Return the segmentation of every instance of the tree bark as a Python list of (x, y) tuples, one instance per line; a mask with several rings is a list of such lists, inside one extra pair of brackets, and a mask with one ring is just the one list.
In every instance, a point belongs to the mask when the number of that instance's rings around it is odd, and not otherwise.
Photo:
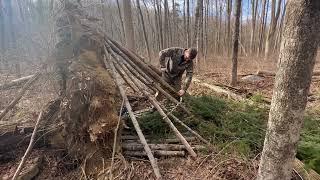
[(259, 1), (257, 0), (251, 0), (252, 16), (251, 28), (250, 45), (250, 53), (253, 54), (255, 50), (255, 46), (254, 46), (256, 27), (256, 23), (257, 9)]
[(259, 56), (263, 48), (263, 41), (264, 37), (263, 39), (265, 32), (265, 24), (267, 15), (266, 11), (267, 1), (269, 0), (263, 0), (262, 7), (261, 19), (260, 24), (259, 36), (258, 47), (257, 56)]
[(145, 24), (142, 12), (140, 5), (140, 0), (136, 0), (137, 7), (139, 12), (141, 23), (144, 37), (146, 48), (148, 56), (148, 61), (151, 62), (151, 58), (150, 49), (149, 45), (148, 38), (145, 26)]
[(126, 43), (127, 46), (130, 50), (135, 51), (134, 31), (132, 18), (132, 14), (131, 9), (132, 11), (131, 5), (131, 1), (129, 0), (123, 0), (123, 4), (124, 20), (124, 24)]
[(226, 44), (227, 52), (227, 56), (229, 56), (231, 47), (230, 48), (231, 40), (231, 20), (232, 4), (232, 0), (227, 0), (227, 31)]
[(272, 0), (271, 11), (271, 22), (269, 27), (268, 34), (266, 39), (265, 52), (265, 59), (268, 59), (269, 55), (270, 57), (271, 52), (270, 52), (273, 46), (274, 42), (275, 33), (277, 24), (278, 24), (279, 14), (280, 16), (281, 4), (282, 0), (278, 0), (277, 11), (276, 10), (276, 0)]
[(186, 26), (187, 36), (187, 47), (190, 47), (191, 43), (190, 27), (190, 7), (189, 2), (190, 4), (189, 0), (186, 0), (186, 8), (187, 14), (186, 12), (187, 16), (186, 20), (186, 24), (187, 28)]
[(237, 81), (237, 69), (238, 59), (239, 35), (240, 18), (241, 4), (242, 0), (236, 0), (236, 5), (235, 22), (235, 28), (233, 36), (233, 46), (232, 63), (232, 68), (231, 81), (231, 85), (234, 86), (236, 85)]
[(169, 46), (169, 42), (170, 36), (169, 38), (170, 34), (169, 36), (170, 33), (169, 28), (169, 13), (168, 0), (164, 0), (164, 32), (163, 36), (164, 40), (164, 48), (170, 47)]
[(277, 179), (290, 180), (292, 170), (301, 128), (303, 123), (303, 117), (307, 101), (315, 59), (320, 38), (320, 26), (319, 22), (320, 16), (320, 2), (317, 0), (297, 0), (293, 1), (288, 1), (285, 24), (278, 65), (279, 69), (277, 73), (269, 117), (268, 128), (265, 139), (257, 180), (273, 180)]
[(197, 0), (197, 3), (195, 12), (195, 16), (194, 31), (192, 43), (192, 46), (195, 47), (197, 46), (197, 44), (199, 36), (198, 34), (199, 34), (200, 19), (202, 15), (201, 12), (202, 12), (203, 4), (203, 0)]
[(121, 26), (121, 33), (123, 36), (123, 38), (121, 38), (122, 42), (124, 42), (123, 39), (126, 39), (125, 35), (125, 31), (123, 18), (121, 12), (120, 3), (119, 5), (119, 0), (116, 0), (117, 6), (119, 17), (121, 24), (120, 22)]

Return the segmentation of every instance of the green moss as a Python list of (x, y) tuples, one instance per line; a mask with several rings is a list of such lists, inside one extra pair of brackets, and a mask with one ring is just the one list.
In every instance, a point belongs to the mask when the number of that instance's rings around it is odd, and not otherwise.
[[(187, 117), (182, 113), (176, 112), (174, 113), (178, 118), (182, 120), (190, 127), (198, 132), (204, 137), (212, 142), (216, 148), (224, 148), (227, 144), (228, 148), (223, 149), (227, 152), (235, 152), (241, 155), (251, 158), (257, 155), (262, 150), (268, 116), (268, 109), (260, 108), (255, 105), (250, 105), (243, 102), (238, 102), (226, 100), (220, 98), (208, 96), (201, 96), (199, 97), (190, 97), (185, 99), (186, 104), (195, 116), (193, 117)], [(299, 143), (297, 155), (299, 159), (303, 160), (308, 167), (313, 169), (320, 173), (320, 116), (314, 111), (306, 114), (304, 127), (301, 134), (301, 139)], [(146, 113), (139, 121), (144, 132), (158, 138), (171, 135), (168, 125), (164, 122), (158, 113)], [(182, 132), (187, 132), (184, 128), (177, 125), (177, 128)]]

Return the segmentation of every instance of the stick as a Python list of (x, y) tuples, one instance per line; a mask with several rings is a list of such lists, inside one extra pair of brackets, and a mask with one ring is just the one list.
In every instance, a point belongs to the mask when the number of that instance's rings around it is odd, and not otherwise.
[(200, 85), (208, 88), (218, 93), (219, 94), (226, 95), (230, 98), (237, 100), (243, 100), (246, 99), (241, 96), (236, 94), (231, 91), (221, 88), (221, 87), (206, 83), (203, 83), (199, 80), (195, 78), (193, 78), (193, 82), (194, 82)]
[(12, 180), (16, 180), (18, 175), (19, 175), (25, 162), (27, 157), (31, 151), (33, 147), (36, 134), (39, 124), (40, 121), (42, 117), (43, 112), (41, 111), (39, 115), (33, 131), (28, 147), (24, 154), (24, 156), (23, 156), (19, 165), (12, 179)]
[(197, 137), (198, 139), (202, 141), (208, 145), (210, 145), (210, 142), (206, 140), (200, 135), (196, 132), (194, 131), (184, 123), (175, 116), (172, 114), (169, 115), (173, 118), (173, 120), (177, 122), (184, 127), (191, 133)]
[(128, 75), (126, 74), (117, 66), (115, 66), (116, 69), (122, 78), (129, 86), (134, 92), (138, 92), (139, 90), (136, 85), (135, 85), (129, 82), (131, 81), (128, 80), (130, 76), (126, 76)]
[[(111, 71), (114, 77), (119, 90), (122, 97), (124, 101), (124, 103), (126, 107), (133, 124), (136, 131), (142, 144), (144, 145), (144, 149), (149, 159), (155, 174), (158, 179), (161, 179), (161, 176), (159, 168), (155, 159), (152, 153), (150, 148), (147, 143), (145, 138), (142, 132), (138, 122), (133, 112), (130, 104), (124, 90), (119, 76), (116, 72), (114, 65), (112, 61), (109, 61), (109, 64), (111, 68)], [(105, 51), (109, 51), (108, 52), (112, 57), (116, 59), (115, 55), (110, 51), (110, 47), (108, 46), (107, 45)]]
[(19, 93), (14, 99), (3, 111), (2, 113), (1, 111), (0, 118), (1, 121), (3, 117), (16, 105), (25, 93), (30, 86), (37, 80), (41, 73), (39, 72), (37, 73), (30, 79), (28, 81), (20, 91)]
[[(185, 146), (184, 145), (170, 144), (148, 144), (151, 149), (154, 150), (159, 150), (176, 151), (180, 151), (185, 150)], [(133, 151), (143, 150), (143, 145), (139, 143), (126, 143), (121, 145), (124, 150)], [(200, 145), (196, 145), (192, 147), (193, 149), (200, 150), (205, 149), (205, 147)]]
[(117, 139), (118, 131), (121, 119), (121, 115), (124, 103), (124, 101), (123, 99), (121, 106), (119, 114), (119, 116), (117, 124), (114, 135), (113, 149), (112, 154), (112, 158), (110, 168), (110, 174), (109, 176), (110, 180), (114, 179), (113, 178), (112, 169), (113, 169), (114, 159), (116, 149)]
[[(158, 156), (185, 156), (185, 152), (183, 151), (166, 151), (160, 150), (156, 150), (152, 152), (154, 153), (154, 154)], [(124, 151), (123, 154), (129, 156), (146, 156), (146, 153), (141, 151)]]

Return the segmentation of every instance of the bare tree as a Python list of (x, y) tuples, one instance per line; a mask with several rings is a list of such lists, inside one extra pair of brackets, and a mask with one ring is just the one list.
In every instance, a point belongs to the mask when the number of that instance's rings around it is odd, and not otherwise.
[(126, 45), (127, 45), (129, 49), (134, 50), (135, 50), (134, 32), (132, 17), (131, 6), (131, 1), (127, 0), (123, 0), (123, 4), (124, 20), (124, 24), (126, 41)]
[(271, 9), (271, 22), (269, 27), (268, 34), (266, 39), (265, 52), (265, 58), (268, 58), (270, 54), (270, 50), (272, 49), (274, 41), (275, 34), (276, 28), (280, 13), (281, 8), (281, 4), (282, 0), (278, 0), (277, 11), (276, 10), (276, 0), (272, 0)]
[(256, 26), (256, 21), (258, 2), (260, 1), (256, 0), (251, 0), (251, 6), (252, 18), (251, 29), (250, 46), (250, 52), (252, 55), (255, 50), (254, 42), (255, 38)]
[(230, 53), (229, 54), (231, 47), (230, 48), (231, 41), (231, 28), (230, 23), (231, 25), (231, 20), (232, 4), (232, 0), (227, 0), (227, 28), (226, 43), (227, 53), (228, 57)]
[(320, 16), (320, 1), (316, 0), (297, 0), (293, 1), (288, 1), (287, 9), (279, 59), (278, 63), (278, 67), (269, 117), (268, 128), (265, 139), (257, 180), (271, 180), (275, 179), (288, 180), (291, 178), (291, 173), (297, 146), (303, 122), (303, 117), (307, 101), (315, 60), (320, 39), (320, 26), (319, 22)]
[(167, 48), (169, 45), (170, 34), (169, 27), (169, 13), (168, 0), (164, 0), (164, 31), (163, 35), (164, 39), (164, 48)]
[(231, 84), (232, 86), (236, 85), (237, 81), (237, 69), (238, 57), (239, 37), (240, 19), (241, 6), (242, 0), (236, 0), (236, 7), (235, 18), (235, 22), (233, 38), (233, 46), (232, 63), (232, 69), (231, 80)]
[(192, 43), (192, 47), (193, 46), (195, 47), (197, 44), (199, 36), (198, 33), (199, 35), (199, 29), (200, 19), (202, 15), (201, 12), (202, 12), (203, 4), (203, 0), (197, 0), (197, 2), (195, 14), (194, 31)]
[(119, 0), (116, 0), (118, 12), (119, 17), (121, 24), (121, 34), (122, 34), (124, 39), (125, 39), (125, 35), (124, 24), (121, 12), (120, 3), (119, 5)]
[(191, 43), (190, 23), (190, 7), (189, 2), (190, 4), (189, 0), (186, 0), (186, 8), (187, 14), (186, 12), (187, 16), (186, 20), (186, 24), (187, 28), (186, 26), (187, 34), (187, 46), (190, 47)]
[(264, 38), (266, 23), (268, 8), (268, 0), (263, 0), (262, 6), (262, 10), (260, 24), (259, 36), (258, 47), (257, 55), (260, 55), (261, 51), (262, 53)]
[(149, 62), (151, 61), (150, 47), (149, 46), (147, 34), (145, 26), (145, 24), (142, 12), (140, 5), (140, 4), (139, 0), (136, 0), (137, 7), (139, 12), (141, 23), (144, 37), (146, 48), (148, 56)]

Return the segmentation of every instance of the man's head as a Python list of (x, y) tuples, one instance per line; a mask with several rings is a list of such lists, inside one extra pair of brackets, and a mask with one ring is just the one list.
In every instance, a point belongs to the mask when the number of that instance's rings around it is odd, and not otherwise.
[(184, 55), (184, 57), (186, 61), (193, 60), (197, 55), (197, 49), (195, 48), (188, 48), (190, 49), (185, 50)]

